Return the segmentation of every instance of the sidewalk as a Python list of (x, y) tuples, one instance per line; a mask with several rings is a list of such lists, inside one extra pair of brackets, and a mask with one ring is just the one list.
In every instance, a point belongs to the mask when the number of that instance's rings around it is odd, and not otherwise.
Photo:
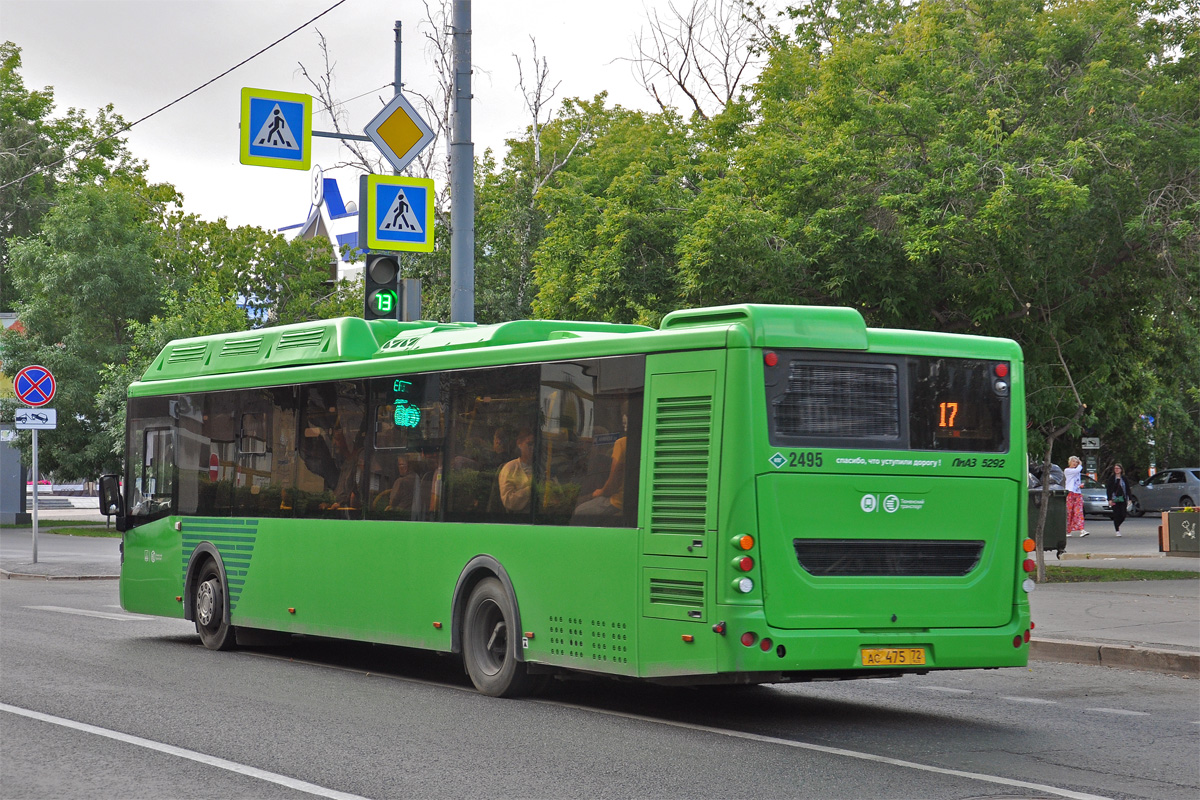
[[(1154, 671), (1200, 679), (1200, 579), (1082, 583), (1052, 583), (1038, 585), (1029, 597), (1035, 626), (1030, 653), (1031, 660), (1090, 664)], [(51, 510), (39, 515), (39, 561), (32, 564), (30, 528), (0, 528), (0, 578), (83, 579), (117, 578), (120, 568), (119, 539), (55, 535), (53, 529), (81, 521), (102, 521), (95, 498), (71, 498), (81, 507)], [(1088, 519), (1089, 537), (1068, 539), (1068, 548), (1060, 560), (1047, 553), (1046, 564), (1074, 568), (1114, 568), (1200, 572), (1200, 558), (1166, 556), (1158, 551), (1157, 516), (1126, 520), (1118, 540), (1109, 521)]]

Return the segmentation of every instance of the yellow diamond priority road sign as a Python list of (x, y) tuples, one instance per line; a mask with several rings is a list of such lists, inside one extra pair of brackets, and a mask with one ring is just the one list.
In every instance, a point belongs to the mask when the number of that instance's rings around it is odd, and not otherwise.
[(381, 151), (397, 172), (401, 171), (436, 137), (432, 130), (403, 95), (398, 93), (371, 122), (365, 126), (364, 132)]

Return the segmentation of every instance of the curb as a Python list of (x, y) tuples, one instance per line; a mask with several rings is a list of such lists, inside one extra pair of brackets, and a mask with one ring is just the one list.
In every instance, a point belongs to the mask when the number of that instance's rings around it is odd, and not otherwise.
[(1081, 664), (1159, 672), (1200, 680), (1200, 653), (1126, 645), (1033, 638), (1030, 644), (1030, 660)]
[(21, 580), (46, 580), (50, 581), (73, 580), (81, 581), (100, 580), (115, 580), (119, 579), (119, 575), (47, 575), (11, 572), (6, 570), (0, 569), (0, 579)]

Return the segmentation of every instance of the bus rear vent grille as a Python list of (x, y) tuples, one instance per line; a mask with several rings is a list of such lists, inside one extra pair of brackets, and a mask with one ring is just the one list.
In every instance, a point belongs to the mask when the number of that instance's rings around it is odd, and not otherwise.
[(173, 348), (167, 360), (167, 364), (176, 364), (204, 360), (207, 344), (193, 344), (191, 345), (180, 345)]
[(326, 332), (326, 328), (312, 328), (283, 333), (280, 337), (276, 347), (277, 351), (295, 348), (306, 348), (319, 346), (322, 342)]
[(256, 354), (260, 348), (263, 340), (262, 336), (248, 338), (231, 340), (225, 342), (218, 357), (228, 357), (251, 356)]
[(708, 489), (707, 482), (712, 431), (712, 397), (679, 397), (658, 399), (655, 411), (656, 420), (652, 485), (651, 530), (655, 533), (675, 533), (702, 536), (706, 527)]
[(871, 438), (895, 438), (899, 436), (898, 376), (893, 365), (853, 365), (791, 362), (787, 392), (774, 406), (776, 431), (781, 434), (795, 436)]
[(978, 563), (983, 551), (984, 541), (794, 539), (793, 543), (800, 566), (812, 575), (833, 576), (962, 576), (968, 574)]
[(651, 604), (665, 604), (695, 608), (704, 608), (704, 582), (655, 578), (651, 578), (649, 599)]

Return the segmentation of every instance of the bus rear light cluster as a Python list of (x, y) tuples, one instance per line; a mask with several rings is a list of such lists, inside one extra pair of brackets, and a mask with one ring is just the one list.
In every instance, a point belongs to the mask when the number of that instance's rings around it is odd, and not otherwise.
[(769, 638), (763, 638), (759, 644), (760, 649), (764, 652), (768, 652), (771, 651), (774, 645), (772, 640)]
[(733, 588), (740, 593), (748, 593), (752, 591), (754, 587), (754, 581), (747, 577), (736, 578), (733, 584)]
[(757, 634), (753, 632), (747, 632), (741, 635), (740, 642), (747, 647), (753, 647), (758, 640)]
[(754, 537), (748, 534), (738, 536), (734, 538), (734, 546), (739, 548), (744, 551), (748, 551), (753, 548), (755, 542)]
[(1036, 544), (1032, 538), (1026, 538), (1022, 543), (1022, 547), (1024, 551), (1028, 553), (1034, 551), (1036, 547)]
[(1031, 624), (1031, 628), (1026, 630), (1021, 634), (1014, 636), (1013, 643), (1014, 648), (1019, 648), (1024, 644), (1029, 643), (1031, 639), (1031, 635), (1032, 623)]
[(744, 572), (749, 572), (754, 566), (754, 559), (749, 556), (742, 556), (734, 560), (735, 567)]
[(1025, 559), (1022, 563), (1023, 569), (1027, 572), (1034, 572), (1036, 569), (1036, 562), (1032, 559)]
[(1026, 578), (1022, 585), (1023, 590), (1027, 593), (1031, 593), (1035, 588), (1036, 584), (1032, 579)]

